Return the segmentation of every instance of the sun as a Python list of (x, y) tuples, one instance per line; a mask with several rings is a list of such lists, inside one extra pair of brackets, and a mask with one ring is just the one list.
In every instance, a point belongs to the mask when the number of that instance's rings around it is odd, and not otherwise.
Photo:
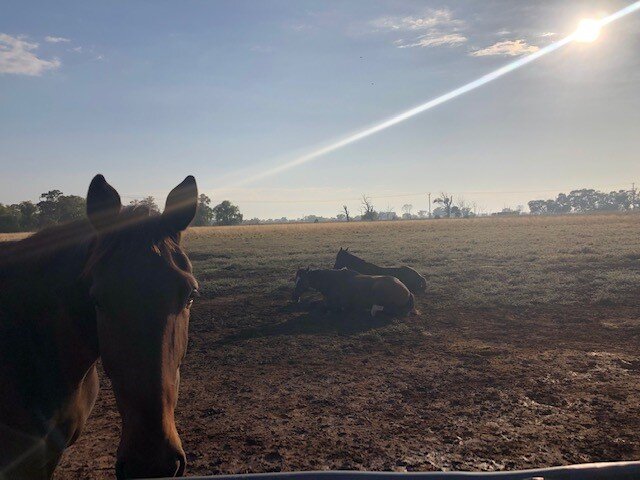
[(579, 42), (589, 43), (595, 41), (599, 36), (602, 25), (600, 21), (592, 19), (584, 19), (580, 21), (576, 31), (575, 30), (574, 36), (575, 40)]

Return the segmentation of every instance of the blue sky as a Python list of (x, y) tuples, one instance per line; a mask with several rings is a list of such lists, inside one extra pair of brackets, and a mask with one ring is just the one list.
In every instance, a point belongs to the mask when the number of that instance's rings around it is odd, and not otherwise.
[(572, 44), (490, 84), (389, 129), (298, 168), (239, 187), (239, 181), (446, 92), (571, 33), (581, 18), (604, 16), (630, 3), (621, 1), (402, 1), (234, 1), (6, 2), (0, 13), (0, 203), (31, 199), (52, 188), (83, 195), (92, 176), (100, 171), (128, 199), (151, 194), (163, 202), (167, 191), (187, 174), (194, 174), (202, 190), (216, 203), (226, 198), (239, 204), (246, 217), (296, 217), (306, 214), (336, 215), (344, 202), (357, 212), (359, 195), (368, 194), (379, 209), (414, 204), (414, 210), (426, 208), (426, 192), (450, 191), (485, 210), (493, 210), (578, 187), (623, 188), (640, 181), (640, 12), (609, 25), (594, 44)]

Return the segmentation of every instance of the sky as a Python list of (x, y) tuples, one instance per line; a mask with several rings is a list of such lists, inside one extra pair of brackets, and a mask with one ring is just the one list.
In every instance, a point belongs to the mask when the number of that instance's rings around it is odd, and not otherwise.
[(411, 204), (414, 212), (427, 209), (427, 193), (447, 192), (477, 205), (478, 211), (494, 211), (587, 186), (609, 191), (640, 183), (640, 13), (632, 14), (606, 27), (594, 43), (573, 43), (486, 85), (392, 127), (295, 168), (247, 182), (259, 174), (454, 89), (572, 33), (582, 18), (601, 18), (632, 2), (615, 0), (461, 1), (363, 0), (341, 1), (183, 1), (39, 2), (25, 0), (3, 3), (0, 16), (0, 203), (38, 199), (40, 193), (56, 188), (67, 194), (84, 195), (92, 176), (101, 172), (127, 201), (152, 194), (162, 205), (168, 191), (190, 173), (215, 205), (226, 198), (239, 205), (246, 218), (295, 218), (310, 214), (336, 216), (344, 203), (357, 214), (362, 194), (369, 196), (379, 211)]

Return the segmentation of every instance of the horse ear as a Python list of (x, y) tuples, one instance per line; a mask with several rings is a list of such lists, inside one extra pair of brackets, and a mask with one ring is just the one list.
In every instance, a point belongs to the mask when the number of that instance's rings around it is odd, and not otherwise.
[(342, 252), (343, 250), (343, 249), (341, 246), (339, 251)]
[(177, 186), (169, 193), (162, 216), (162, 221), (166, 228), (172, 233), (177, 233), (186, 229), (195, 216), (197, 205), (198, 190), (195, 178), (192, 175), (188, 176)]
[(345, 251), (349, 251), (349, 247), (348, 246), (345, 250)]
[(108, 228), (114, 224), (119, 214), (122, 207), (120, 197), (117, 191), (110, 185), (106, 181), (103, 175), (99, 174), (93, 178), (90, 184), (87, 195), (87, 215), (92, 226), (98, 231), (102, 231)]

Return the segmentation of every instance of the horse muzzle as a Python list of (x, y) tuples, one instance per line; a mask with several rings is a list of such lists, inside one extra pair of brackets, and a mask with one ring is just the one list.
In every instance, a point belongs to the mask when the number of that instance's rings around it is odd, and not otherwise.
[(138, 478), (169, 477), (180, 477), (185, 473), (186, 465), (186, 457), (184, 451), (175, 450), (167, 453), (156, 459), (130, 459), (118, 460), (116, 463), (116, 478), (120, 480)]

